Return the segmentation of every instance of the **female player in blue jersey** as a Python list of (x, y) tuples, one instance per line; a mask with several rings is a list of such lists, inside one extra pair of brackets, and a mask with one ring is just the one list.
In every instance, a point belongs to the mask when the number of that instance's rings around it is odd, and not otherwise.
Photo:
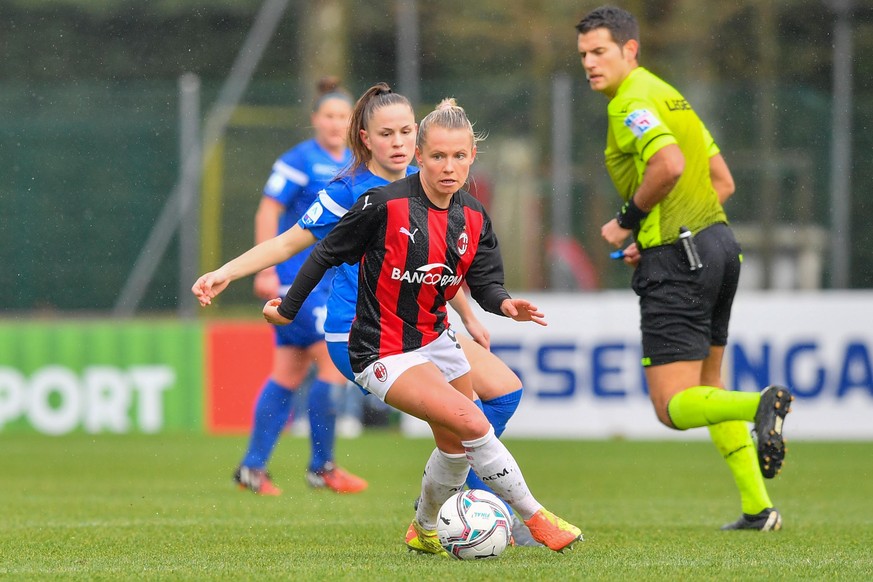
[[(271, 374), (265, 383), (256, 402), (253, 425), (248, 448), (233, 477), (239, 485), (261, 495), (279, 495), (282, 491), (275, 486), (266, 470), (266, 465), (290, 414), (294, 392), (305, 380), (313, 363), (318, 371), (308, 390), (308, 407), (311, 442), (311, 456), (305, 479), (313, 487), (321, 487), (344, 493), (357, 492), (366, 488), (366, 481), (341, 469), (334, 464), (335, 410), (331, 395), (334, 385), (345, 385), (346, 380), (333, 364), (327, 353), (323, 327), (329, 280), (325, 280), (307, 302), (300, 320), (287, 327), (274, 326), (276, 343)], [(319, 83), (311, 115), (314, 137), (302, 142), (286, 152), (274, 163), (255, 217), (255, 239), (258, 244), (288, 230), (315, 200), (317, 194), (352, 158), (345, 142), (353, 99), (334, 77), (325, 77)], [(254, 280), (254, 294), (263, 299), (269, 299), (286, 290), (311, 249), (306, 250), (258, 272)]]
[[(370, 189), (388, 184), (417, 170), (410, 166), (413, 157), (417, 132), (412, 106), (406, 98), (381, 83), (370, 88), (356, 103), (350, 124), (349, 139), (353, 160), (348, 170), (328, 185), (294, 227), (257, 246), (212, 272), (203, 275), (191, 289), (205, 307), (234, 280), (249, 275), (294, 255), (326, 236), (355, 202)], [(462, 336), (457, 336), (472, 367), (471, 375), (476, 394), (480, 397), (482, 409), (499, 437), (518, 406), (523, 392), (520, 380), (501, 360), (488, 351), (489, 333), (474, 315), (463, 293), (459, 292), (451, 302), (474, 341)], [(358, 287), (358, 266), (344, 264), (335, 269), (327, 305), (328, 313), (325, 323), (325, 335), (331, 358), (346, 377), (355, 380), (348, 354), (348, 337), (355, 311)], [(519, 545), (536, 545), (521, 520), (516, 520), (513, 530), (514, 542)], [(471, 471), (467, 484), (472, 488), (491, 490)]]

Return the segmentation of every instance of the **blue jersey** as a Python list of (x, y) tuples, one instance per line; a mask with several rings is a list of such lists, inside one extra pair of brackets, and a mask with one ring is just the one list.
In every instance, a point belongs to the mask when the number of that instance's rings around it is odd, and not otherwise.
[[(300, 227), (309, 230), (319, 241), (326, 236), (361, 196), (371, 189), (389, 184), (389, 181), (372, 173), (365, 168), (349, 176), (344, 176), (330, 183), (325, 189), (318, 193), (318, 198), (297, 222)], [(342, 264), (334, 269), (327, 306), (327, 316), (324, 327), (327, 341), (347, 341), (352, 322), (355, 316), (358, 286), (358, 265)], [(407, 175), (417, 172), (418, 168), (410, 165), (407, 169)]]
[[(282, 204), (285, 210), (279, 219), (277, 235), (292, 227), (298, 219), (314, 202), (319, 191), (323, 189), (337, 173), (351, 161), (351, 151), (346, 149), (341, 160), (337, 161), (312, 138), (301, 143), (284, 153), (273, 165), (271, 174), (264, 188), (264, 195)], [(310, 253), (311, 247), (275, 267), (282, 285), (290, 285), (299, 269)]]

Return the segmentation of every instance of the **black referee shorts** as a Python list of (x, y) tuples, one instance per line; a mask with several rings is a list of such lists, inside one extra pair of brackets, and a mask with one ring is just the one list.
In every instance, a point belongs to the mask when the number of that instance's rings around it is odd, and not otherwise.
[(741, 260), (741, 249), (727, 224), (717, 223), (695, 234), (694, 240), (704, 268), (691, 271), (687, 258), (679, 242), (645, 249), (633, 276), (632, 287), (640, 299), (643, 366), (659, 365), (680, 361), (703, 360), (709, 353), (709, 346), (726, 346), (731, 308), (738, 284)]

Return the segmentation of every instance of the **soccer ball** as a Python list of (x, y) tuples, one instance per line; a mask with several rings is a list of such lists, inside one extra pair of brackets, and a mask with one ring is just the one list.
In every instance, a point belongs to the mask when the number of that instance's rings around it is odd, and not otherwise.
[(440, 509), (437, 522), (437, 532), (440, 543), (449, 554), (459, 560), (493, 558), (499, 556), (509, 544), (511, 533), (511, 519), (503, 502), (496, 496), (484, 490), (472, 489), (457, 493), (448, 499)]

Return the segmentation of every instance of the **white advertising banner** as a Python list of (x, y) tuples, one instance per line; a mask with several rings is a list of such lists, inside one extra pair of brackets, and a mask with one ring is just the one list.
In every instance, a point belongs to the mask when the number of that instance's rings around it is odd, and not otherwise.
[[(533, 301), (546, 315), (548, 327), (518, 322), (478, 311), (481, 320), (491, 332), (492, 349), (523, 380), (524, 397), (506, 432), (506, 437), (684, 439), (709, 437), (706, 430), (675, 431), (660, 425), (649, 402), (640, 360), (639, 314), (636, 296), (631, 291), (576, 294), (517, 294)], [(769, 384), (789, 385), (796, 397), (784, 431), (787, 439), (873, 440), (873, 292), (758, 292), (740, 291), (735, 301), (723, 377), (728, 390), (758, 391)], [(428, 436), (428, 426), (415, 418), (403, 417), (402, 430), (410, 436)], [(461, 329), (458, 316), (449, 314), (457, 329)]]

